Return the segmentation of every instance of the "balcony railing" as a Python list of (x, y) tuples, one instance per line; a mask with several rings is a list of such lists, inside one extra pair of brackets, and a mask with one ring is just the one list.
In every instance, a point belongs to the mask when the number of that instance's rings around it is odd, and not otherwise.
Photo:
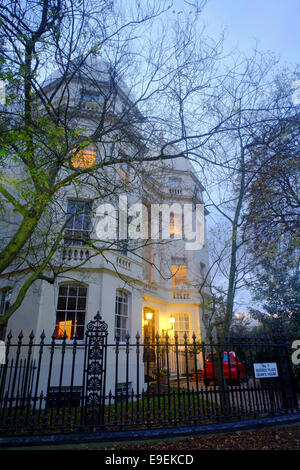
[(169, 188), (169, 193), (173, 195), (181, 195), (182, 193), (182, 189), (180, 188)]
[(176, 299), (189, 299), (190, 293), (189, 295), (189, 290), (187, 288), (184, 288), (180, 289), (174, 289), (173, 292), (173, 298)]
[(130, 271), (131, 269), (131, 261), (123, 257), (119, 256), (117, 256), (116, 260), (116, 264), (118, 268), (119, 267)]
[(82, 261), (86, 260), (90, 257), (91, 253), (89, 248), (83, 247), (73, 247), (67, 246), (69, 247), (63, 247), (62, 252), (62, 260), (65, 261)]

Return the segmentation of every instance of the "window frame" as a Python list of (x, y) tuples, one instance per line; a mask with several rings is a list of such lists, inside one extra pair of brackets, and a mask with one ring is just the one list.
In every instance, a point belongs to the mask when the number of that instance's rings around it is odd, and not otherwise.
[(71, 163), (73, 168), (91, 168), (96, 164), (97, 154), (97, 146), (93, 143), (91, 143), (85, 147), (81, 149), (74, 148), (73, 151), (74, 154), (71, 159)]
[[(188, 290), (188, 270), (187, 266), (186, 259), (181, 259), (176, 261), (176, 258), (172, 258), (171, 262), (172, 262), (171, 268), (172, 278), (172, 285), (173, 291), (182, 290)], [(177, 287), (180, 286), (182, 287)]]
[[(177, 332), (179, 342), (182, 341), (184, 342), (184, 335), (186, 332), (187, 336), (187, 341), (189, 341), (191, 334), (191, 317), (189, 312), (174, 312), (173, 315), (175, 319), (174, 324), (174, 336)], [(186, 317), (188, 322), (188, 328), (187, 330), (183, 329), (176, 329), (176, 322), (177, 322), (181, 319), (177, 317), (181, 316), (180, 315)]]
[[(126, 342), (126, 336), (128, 332), (130, 335), (130, 294), (127, 292), (121, 289), (116, 289), (115, 300), (115, 313), (114, 318), (115, 316), (114, 329), (114, 338), (116, 342), (117, 330), (119, 330), (119, 344), (125, 344)], [(124, 318), (126, 319), (126, 323), (125, 327), (117, 326), (117, 317)], [(126, 305), (126, 306), (126, 315), (121, 314), (119, 308), (118, 310), (118, 306)], [(126, 304), (124, 302), (118, 303), (118, 297), (122, 299), (122, 296), (126, 296)], [(120, 333), (123, 332), (123, 334)]]
[(90, 103), (99, 103), (100, 94), (99, 91), (95, 90), (90, 90), (85, 88), (81, 88), (80, 93), (80, 101)]
[[(78, 327), (82, 329), (82, 337), (78, 337), (77, 341), (83, 343), (85, 339), (86, 318), (87, 314), (88, 288), (88, 286), (81, 284), (72, 282), (74, 283), (65, 283), (59, 284), (59, 288), (57, 298), (56, 308), (55, 315), (55, 327), (56, 341), (63, 341), (63, 333), (61, 337), (57, 337), (58, 319), (58, 313), (64, 313), (65, 321), (64, 319), (66, 325), (67, 316), (74, 313), (74, 322), (72, 318), (71, 329), (71, 333), (70, 338), (65, 339), (68, 342), (74, 342), (74, 334)], [(76, 309), (68, 308), (69, 299), (76, 299)], [(82, 299), (80, 298), (85, 298), (85, 302), (84, 309), (78, 309), (78, 299)], [(69, 295), (70, 288), (77, 288), (77, 296)], [(77, 324), (77, 317), (78, 313), (83, 315), (83, 323)], [(60, 300), (66, 298), (65, 304), (65, 308), (59, 308), (59, 304)], [(60, 290), (67, 287), (67, 291), (66, 295), (60, 294)], [(80, 289), (85, 289), (85, 296), (78, 295)], [(74, 323), (76, 326), (74, 329)]]
[[(67, 212), (66, 216), (67, 218), (64, 231), (64, 245), (69, 246), (87, 246), (87, 240), (90, 236), (92, 229), (92, 200), (86, 200), (74, 199), (70, 198), (67, 202)], [(73, 203), (80, 205), (80, 203), (85, 204), (84, 212), (82, 209), (78, 213), (78, 208), (72, 213), (68, 206)], [(76, 228), (76, 218), (83, 217), (80, 228)], [(84, 228), (84, 224), (86, 219), (88, 220), (87, 228)], [(67, 226), (72, 223), (72, 228)], [(78, 233), (82, 235), (78, 238)]]
[(175, 212), (170, 212), (170, 234), (171, 238), (182, 237), (183, 233), (182, 227), (183, 221), (183, 215)]

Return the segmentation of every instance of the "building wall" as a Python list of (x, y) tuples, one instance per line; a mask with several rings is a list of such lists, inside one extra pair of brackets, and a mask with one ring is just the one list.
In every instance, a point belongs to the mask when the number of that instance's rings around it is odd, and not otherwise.
[[(44, 281), (39, 281), (30, 288), (21, 306), (8, 321), (8, 330), (11, 328), (15, 337), (22, 328), (25, 336), (34, 331), (37, 343), (43, 331), (46, 335), (45, 343), (50, 343), (55, 326), (58, 291), (60, 283), (80, 283), (88, 287), (85, 325), (94, 318), (98, 310), (108, 325), (108, 340), (109, 344), (107, 384), (109, 389), (113, 390), (115, 383), (114, 369), (115, 357), (114, 335), (115, 327), (115, 299), (117, 289), (123, 290), (129, 294), (130, 305), (128, 330), (131, 337), (131, 343), (136, 341), (135, 335), (139, 331), (142, 341), (143, 327), (143, 307), (153, 308), (156, 313), (156, 322), (155, 327), (160, 335), (170, 327), (169, 320), (170, 315), (176, 313), (188, 313), (190, 317), (190, 333), (195, 332), (197, 339), (201, 341), (202, 331), (202, 322), (199, 286), (201, 280), (200, 263), (208, 268), (208, 253), (205, 247), (198, 251), (185, 251), (186, 240), (175, 240), (170, 243), (153, 246), (152, 254), (156, 269), (150, 274), (141, 258), (130, 253), (126, 256), (121, 253), (106, 251), (105, 258), (99, 254), (94, 256), (79, 268), (72, 270), (76, 265), (81, 252), (92, 254), (91, 247), (76, 246), (61, 246), (52, 261), (60, 265), (70, 268), (65, 277), (61, 275), (52, 285)], [(137, 182), (137, 186), (133, 185), (129, 191), (129, 204), (135, 201), (141, 202), (144, 196), (150, 203), (178, 203), (182, 205), (188, 203), (201, 203), (203, 188), (194, 173), (190, 163), (181, 158), (170, 162), (166, 168), (158, 163), (152, 182)], [(172, 274), (172, 258), (182, 258), (187, 265), (189, 295), (186, 299), (174, 298)], [(144, 386), (144, 374), (142, 361), (138, 365), (136, 353), (132, 347), (129, 356), (129, 372), (135, 388), (138, 369), (140, 373), (140, 387)], [(57, 209), (57, 223), (64, 221), (68, 199), (77, 198), (76, 188), (69, 187), (61, 192), (59, 204), (65, 209), (61, 213)], [(73, 365), (72, 352), (73, 342), (67, 341), (64, 368), (63, 382), (68, 383)], [(119, 366), (117, 382), (123, 383), (126, 379), (126, 347), (120, 344), (119, 355)], [(84, 349), (79, 340), (77, 362), (75, 370), (76, 381), (81, 381)], [(76, 125), (90, 128), (95, 127), (94, 117), (88, 120), (89, 110), (84, 110), (83, 115), (78, 117)], [(59, 353), (53, 359), (52, 381), (56, 384), (61, 379)], [(99, 195), (87, 186), (80, 190), (80, 199), (89, 199), (94, 201)], [(79, 96), (82, 84), (76, 82), (70, 85), (70, 90), (74, 97)], [(119, 173), (112, 167), (109, 172), (113, 186)], [(45, 364), (51, 360), (51, 347), (47, 346), (44, 358)], [(41, 384), (48, 380), (44, 369), (41, 374)], [(130, 155), (133, 150), (128, 143), (128, 148), (122, 149)], [(38, 347), (33, 353), (38, 362)], [(143, 249), (136, 251), (139, 256), (143, 256)]]

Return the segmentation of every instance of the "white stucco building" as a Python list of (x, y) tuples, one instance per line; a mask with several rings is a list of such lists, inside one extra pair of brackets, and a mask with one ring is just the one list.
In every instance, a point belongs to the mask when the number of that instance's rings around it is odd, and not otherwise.
[[(163, 338), (167, 331), (170, 339), (176, 331), (180, 340), (186, 332), (190, 341), (194, 332), (198, 340), (205, 339), (202, 324), (202, 312), (199, 288), (208, 269), (209, 260), (204, 238), (204, 245), (196, 250), (186, 249), (187, 239), (181, 236), (185, 220), (179, 210), (188, 204), (192, 207), (203, 204), (203, 188), (194, 171), (192, 164), (182, 156), (152, 166), (136, 166), (134, 162), (127, 165), (117, 164), (108, 168), (109, 182), (116, 187), (114, 197), (99, 198), (95, 185), (81, 184), (80, 193), (75, 185), (70, 186), (59, 196), (59, 203), (55, 211), (57, 220), (65, 221), (65, 237), (51, 263), (69, 270), (60, 273), (53, 284), (43, 280), (37, 280), (30, 288), (21, 306), (10, 318), (7, 327), (7, 332), (11, 330), (14, 340), (22, 329), (25, 339), (33, 329), (37, 343), (43, 331), (46, 336), (46, 341), (50, 342), (54, 331), (58, 344), (66, 334), (67, 348), (64, 367), (64, 383), (68, 383), (72, 362), (72, 347), (75, 331), (77, 336), (79, 354), (77, 358), (79, 364), (86, 326), (99, 310), (108, 327), (108, 343), (114, 345), (116, 334), (120, 339), (120, 358), (118, 384), (125, 383), (125, 341), (128, 333), (133, 343), (138, 331), (143, 343), (147, 334), (152, 344), (157, 333)], [(171, 239), (164, 241), (151, 239), (150, 231), (153, 221), (149, 216), (148, 243), (144, 240), (118, 240), (114, 246), (97, 253), (86, 241), (87, 236), (97, 240), (97, 208), (102, 202), (115, 203), (118, 195), (124, 194), (122, 183), (126, 185), (126, 195), (129, 206), (135, 203), (143, 203), (150, 215), (152, 204), (169, 204), (170, 210), (166, 218)], [(97, 118), (96, 112), (99, 105), (99, 100), (92, 85), (75, 78), (69, 85), (73, 101), (80, 99), (82, 112), (78, 119), (83, 126), (92, 128)], [(101, 157), (102, 148), (96, 143), (79, 152), (73, 161), (74, 166), (89, 165)], [(18, 290), (18, 275), (16, 271), (14, 285), (10, 285), (10, 279), (2, 278), (2, 296), (1, 313), (5, 311), (9, 301), (13, 302)], [(113, 366), (114, 354), (113, 345), (108, 356), (107, 378), (108, 388), (113, 388), (115, 379)], [(130, 355), (130, 376), (133, 387), (136, 375), (136, 353)], [(52, 377), (59, 377), (60, 362), (54, 356)], [(47, 83), (49, 93), (58, 79), (55, 74)], [(144, 365), (141, 357), (140, 370), (140, 387), (144, 382)], [(194, 227), (195, 231), (205, 231), (205, 218), (200, 225)], [(75, 371), (76, 380), (79, 384), (82, 372), (79, 366)], [(50, 347), (44, 353), (43, 361), (50, 361)], [(41, 372), (40, 383), (47, 380), (47, 369)], [(122, 150), (128, 154), (133, 150), (128, 143)], [(120, 109), (123, 98), (119, 92), (117, 101)], [(38, 348), (34, 353), (38, 361)], [(162, 223), (158, 231), (162, 232)], [(151, 147), (146, 150), (151, 154)], [(115, 217), (111, 212), (108, 216)]]

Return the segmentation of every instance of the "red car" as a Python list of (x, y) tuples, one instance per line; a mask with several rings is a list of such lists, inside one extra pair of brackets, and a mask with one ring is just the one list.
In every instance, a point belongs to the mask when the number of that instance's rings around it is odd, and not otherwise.
[[(244, 365), (240, 362), (235, 353), (236, 352), (231, 351), (230, 353), (224, 352), (223, 361), (223, 371), (225, 380), (232, 383), (238, 383), (246, 378), (246, 370)], [(215, 381), (216, 379), (215, 373), (216, 363), (216, 353), (211, 353), (206, 356), (205, 365), (202, 374), (205, 385), (208, 385), (210, 381)], [(229, 355), (229, 363), (228, 360), (228, 353)]]

